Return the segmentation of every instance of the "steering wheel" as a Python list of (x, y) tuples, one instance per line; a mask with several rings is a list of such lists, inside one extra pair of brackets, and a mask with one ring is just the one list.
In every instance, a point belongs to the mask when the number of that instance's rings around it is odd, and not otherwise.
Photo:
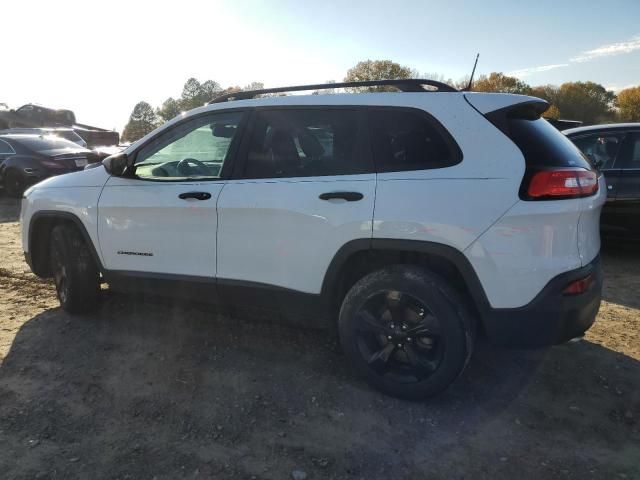
[[(184, 176), (188, 176), (196, 174), (207, 175), (209, 173), (208, 168), (204, 163), (198, 160), (191, 158), (186, 158), (180, 161), (179, 161), (176, 167), (177, 171)], [(196, 166), (194, 168), (192, 164)]]

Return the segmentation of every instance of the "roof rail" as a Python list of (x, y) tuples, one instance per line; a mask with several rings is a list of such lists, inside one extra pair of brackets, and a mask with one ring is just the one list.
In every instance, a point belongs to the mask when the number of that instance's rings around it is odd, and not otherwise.
[(238, 100), (251, 99), (258, 95), (264, 94), (314, 90), (325, 90), (339, 88), (376, 86), (391, 86), (395, 87), (402, 92), (433, 92), (434, 90), (423, 88), (427, 86), (435, 88), (437, 92), (457, 92), (458, 90), (444, 83), (432, 80), (424, 79), (398, 79), (396, 80), (381, 80), (318, 84), (271, 88), (255, 90), (232, 92), (218, 97), (209, 102), (209, 104), (220, 103), (231, 100)]

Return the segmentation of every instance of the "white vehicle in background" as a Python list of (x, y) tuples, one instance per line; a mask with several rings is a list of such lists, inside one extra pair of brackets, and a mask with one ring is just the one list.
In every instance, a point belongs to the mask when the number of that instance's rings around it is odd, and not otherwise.
[[(23, 246), (28, 263), (39, 277), (54, 277), (60, 303), (71, 313), (96, 308), (101, 280), (115, 288), (228, 303), (251, 303), (274, 307), (300, 320), (314, 315), (338, 323), (342, 345), (355, 370), (373, 386), (389, 394), (405, 398), (421, 398), (440, 393), (460, 375), (469, 360), (478, 331), (496, 343), (517, 346), (541, 346), (564, 342), (583, 334), (594, 321), (600, 305), (602, 278), (599, 256), (599, 214), (607, 193), (602, 178), (572, 143), (540, 117), (549, 104), (537, 98), (507, 94), (468, 93), (430, 80), (400, 80), (307, 86), (233, 93), (173, 120), (103, 162), (104, 166), (43, 181), (25, 192), (21, 214)], [(400, 92), (254, 98), (260, 94), (372, 85), (395, 86)]]

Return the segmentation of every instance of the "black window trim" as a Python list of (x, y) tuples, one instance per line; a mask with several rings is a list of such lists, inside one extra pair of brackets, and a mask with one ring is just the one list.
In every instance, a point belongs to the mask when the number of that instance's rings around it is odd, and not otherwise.
[[(259, 106), (253, 107), (244, 132), (242, 144), (236, 153), (236, 160), (229, 180), (266, 181), (293, 181), (300, 182), (306, 179), (318, 179), (331, 176), (343, 177), (376, 174), (371, 148), (367, 148), (369, 143), (368, 127), (362, 105), (325, 105), (287, 105)], [(357, 116), (358, 132), (356, 139), (358, 153), (364, 161), (368, 161), (368, 171), (360, 173), (351, 173), (322, 176), (269, 177), (259, 178), (251, 178), (245, 176), (250, 144), (257, 117), (257, 112), (266, 111), (278, 111), (281, 110), (319, 110), (323, 111), (336, 110), (344, 110), (355, 111)]]
[[(396, 106), (366, 106), (366, 115), (368, 139), (375, 168), (376, 174), (438, 170), (455, 166), (461, 163), (464, 159), (464, 155), (462, 150), (450, 132), (444, 127), (440, 121), (424, 109), (416, 107)], [(441, 135), (452, 155), (452, 162), (448, 165), (439, 167), (393, 170), (386, 170), (382, 171), (376, 161), (373, 143), (373, 139), (374, 135), (372, 129), (370, 111), (392, 111), (413, 113), (423, 118)]]
[(218, 178), (208, 177), (197, 178), (181, 177), (177, 177), (170, 179), (142, 178), (134, 174), (135, 169), (130, 169), (132, 173), (127, 176), (130, 178), (145, 181), (160, 183), (207, 183), (224, 181), (230, 179), (238, 153), (241, 144), (251, 115), (251, 108), (243, 107), (238, 108), (229, 108), (209, 110), (198, 114), (186, 117), (148, 139), (137, 147), (129, 156), (129, 165), (136, 165), (138, 155), (142, 149), (161, 136), (166, 135), (180, 126), (203, 117), (239, 112), (245, 114), (238, 125), (238, 131), (232, 141)]

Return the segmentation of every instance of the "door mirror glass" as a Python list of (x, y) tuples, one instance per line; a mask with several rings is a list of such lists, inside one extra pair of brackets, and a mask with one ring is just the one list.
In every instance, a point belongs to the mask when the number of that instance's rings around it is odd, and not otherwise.
[(128, 157), (126, 153), (120, 153), (113, 155), (106, 158), (102, 161), (103, 166), (108, 173), (113, 176), (123, 176), (125, 173), (128, 166)]

